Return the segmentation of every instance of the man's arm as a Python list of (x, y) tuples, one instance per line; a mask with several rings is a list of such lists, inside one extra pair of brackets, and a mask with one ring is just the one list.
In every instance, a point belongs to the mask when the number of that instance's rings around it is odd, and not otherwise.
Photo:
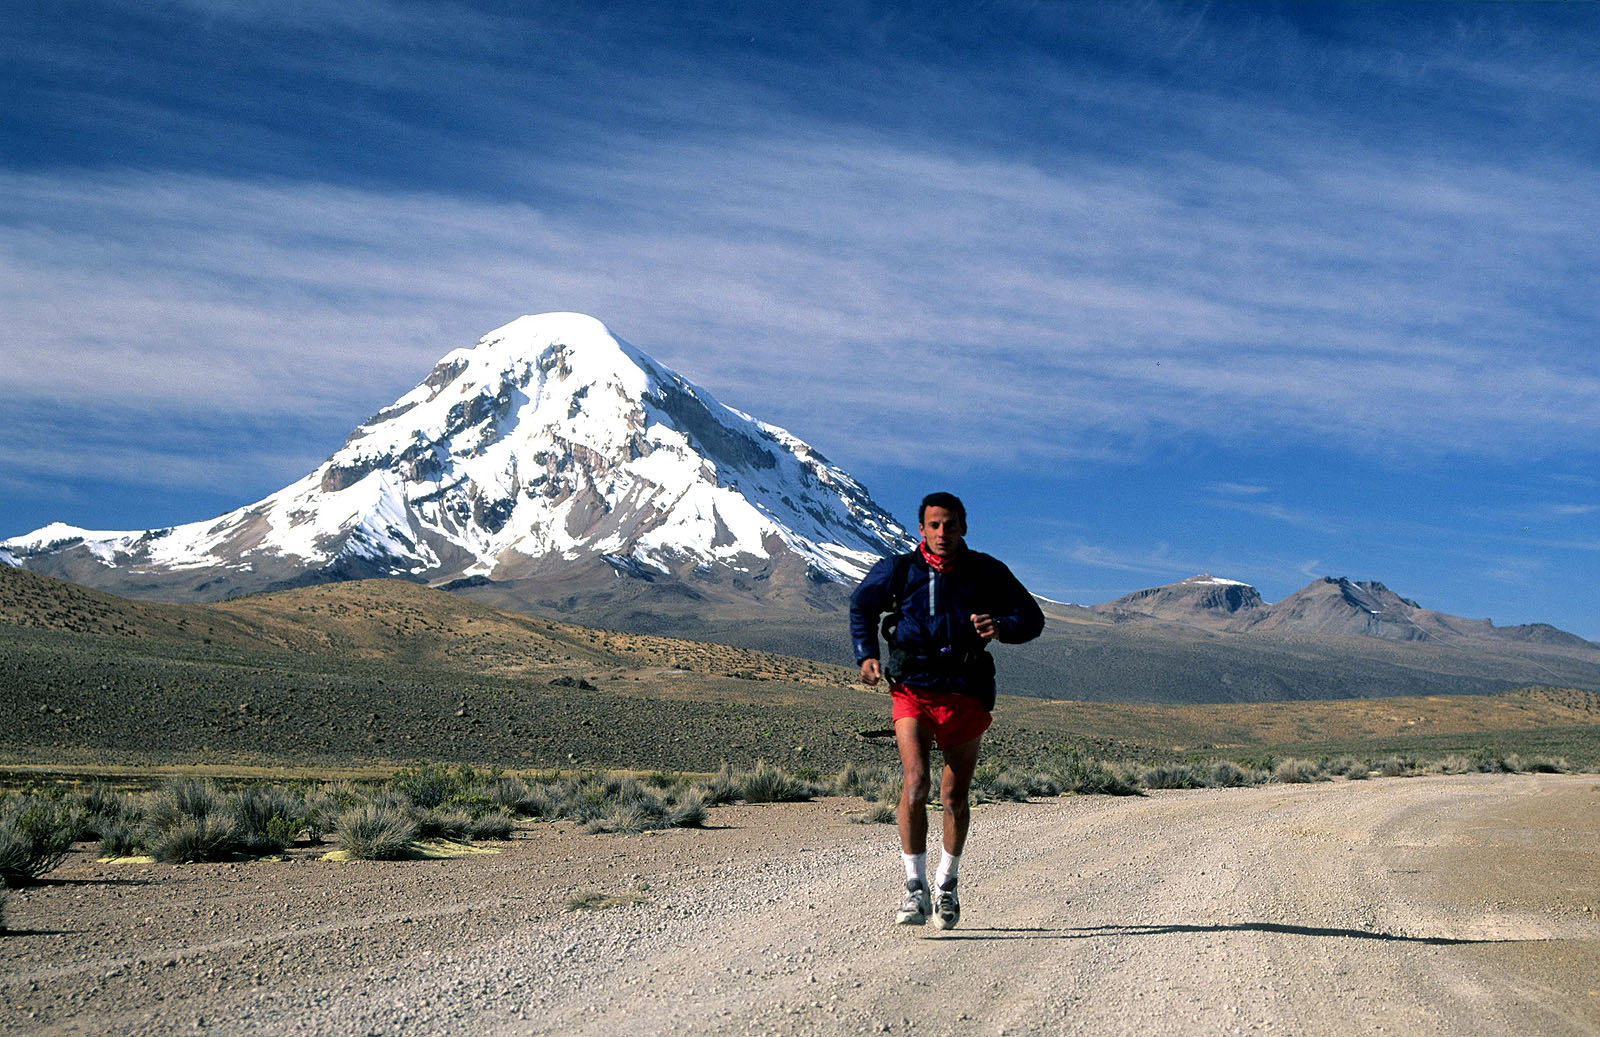
[(974, 615), (971, 619), (978, 634), (985, 640), (998, 640), (1004, 643), (1021, 643), (1034, 639), (1043, 631), (1044, 619), (1042, 611), (1033, 597), (1002, 562), (994, 560), (993, 580), (996, 599), (1005, 603), (1006, 613), (998, 615)]
[(880, 649), (877, 631), (878, 618), (889, 605), (891, 597), (889, 584), (893, 568), (893, 558), (881, 560), (872, 567), (852, 594), (850, 623), (855, 660), (861, 668), (861, 679), (868, 685), (874, 684), (882, 677), (879, 663)]

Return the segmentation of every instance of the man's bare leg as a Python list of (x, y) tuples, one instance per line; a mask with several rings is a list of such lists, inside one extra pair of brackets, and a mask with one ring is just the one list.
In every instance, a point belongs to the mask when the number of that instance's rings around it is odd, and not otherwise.
[(903, 854), (920, 854), (926, 851), (927, 820), (926, 805), (931, 786), (930, 763), (932, 744), (932, 732), (916, 717), (907, 717), (896, 721), (894, 726), (902, 767), (903, 782), (898, 814), (898, 826)]
[(981, 737), (943, 750), (944, 764), (941, 783), (941, 801), (944, 807), (943, 832), (943, 848), (945, 853), (958, 856), (962, 853), (967, 836), (970, 820), (969, 792), (977, 763)]
[(908, 876), (905, 893), (896, 912), (896, 923), (904, 925), (923, 925), (932, 909), (926, 873), (927, 799), (931, 784), (929, 766), (932, 739), (931, 731), (916, 718), (902, 718), (894, 723), (902, 764), (903, 782), (898, 813), (898, 827)]
[(932, 913), (938, 929), (947, 930), (959, 925), (961, 910), (957, 889), (959, 859), (965, 845), (970, 821), (969, 792), (977, 761), (980, 739), (976, 738), (968, 742), (943, 749), (944, 765), (941, 782), (941, 799), (944, 806), (943, 833), (944, 854), (939, 863), (938, 872), (932, 885)]

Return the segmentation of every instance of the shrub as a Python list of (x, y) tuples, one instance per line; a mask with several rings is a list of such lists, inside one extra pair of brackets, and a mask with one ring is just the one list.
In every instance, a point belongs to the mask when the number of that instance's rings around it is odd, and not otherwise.
[(58, 866), (70, 850), (75, 827), (74, 811), (64, 802), (35, 794), (11, 796), (0, 803), (0, 882), (7, 886), (27, 885)]
[(1286, 758), (1278, 762), (1272, 774), (1275, 781), (1287, 783), (1308, 783), (1328, 779), (1320, 765), (1312, 761), (1296, 758)]
[(1204, 787), (1208, 784), (1199, 769), (1191, 765), (1168, 764), (1143, 768), (1139, 775), (1139, 781), (1146, 789), (1188, 789)]
[(149, 823), (156, 829), (172, 828), (187, 820), (202, 821), (214, 815), (221, 815), (226, 807), (226, 798), (211, 780), (175, 779), (168, 782), (149, 796), (144, 804), (144, 813)]
[(668, 827), (698, 828), (703, 826), (707, 812), (707, 805), (704, 793), (697, 789), (686, 789), (676, 797), (676, 801), (672, 809), (663, 819)]
[(371, 803), (344, 811), (335, 821), (334, 829), (338, 847), (355, 859), (390, 860), (404, 856), (417, 834), (417, 828), (408, 811)]
[(145, 849), (143, 833), (139, 826), (123, 822), (119, 822), (104, 827), (97, 846), (97, 855), (102, 858), (127, 857), (140, 855)]
[(159, 862), (175, 864), (227, 860), (237, 852), (236, 832), (232, 821), (219, 813), (198, 817), (184, 817), (149, 834), (147, 838), (150, 855)]
[(1003, 770), (980, 767), (979, 771), (975, 773), (971, 788), (972, 798), (979, 803), (1000, 801), (1023, 802), (1028, 799), (1029, 789), (1026, 777), (1009, 769)]
[(1213, 787), (1241, 787), (1256, 783), (1256, 778), (1251, 772), (1230, 761), (1217, 761), (1210, 766), (1207, 777), (1209, 785)]
[(717, 805), (735, 802), (743, 792), (730, 765), (725, 762), (713, 776), (701, 783), (700, 787), (709, 805)]
[(1525, 770), (1530, 773), (1566, 773), (1571, 769), (1570, 765), (1564, 757), (1533, 757), (1525, 763)]
[(1344, 771), (1344, 775), (1347, 780), (1355, 781), (1368, 779), (1370, 775), (1368, 767), (1363, 763), (1356, 762), (1352, 764)]
[(1384, 777), (1393, 777), (1410, 776), (1416, 772), (1415, 761), (1407, 757), (1392, 756), (1379, 761), (1377, 768), (1380, 775)]
[(466, 834), (473, 840), (481, 839), (504, 840), (509, 839), (515, 827), (515, 816), (508, 808), (500, 807), (471, 820)]
[(794, 802), (808, 800), (819, 791), (814, 785), (778, 767), (771, 766), (762, 761), (758, 761), (754, 769), (740, 773), (737, 778), (741, 798), (752, 803), (775, 802)]
[(873, 803), (862, 813), (852, 816), (851, 821), (862, 824), (894, 824), (897, 819), (897, 810), (895, 806), (885, 803)]
[(97, 783), (88, 789), (74, 794), (70, 800), (75, 816), (74, 842), (100, 839), (106, 830), (122, 821), (129, 805), (129, 797), (101, 783)]
[(466, 838), (473, 822), (470, 813), (456, 806), (447, 808), (436, 808), (415, 813), (414, 818), (417, 838), (443, 838), (457, 840)]
[(462, 764), (452, 768), (444, 764), (424, 763), (400, 770), (390, 779), (389, 786), (405, 795), (419, 807), (426, 809), (437, 807), (448, 802), (467, 803), (477, 800), (487, 800), (485, 781), (473, 768)]
[(303, 799), (280, 786), (256, 786), (240, 790), (227, 800), (227, 815), (234, 827), (237, 848), (244, 852), (256, 855), (280, 853), (306, 829), (307, 809)]

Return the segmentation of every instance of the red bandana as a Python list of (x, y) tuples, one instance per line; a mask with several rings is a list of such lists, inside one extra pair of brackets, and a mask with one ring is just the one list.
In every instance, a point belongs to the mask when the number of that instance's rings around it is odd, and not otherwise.
[(931, 569), (942, 574), (954, 564), (956, 556), (942, 557), (931, 552), (924, 540), (918, 546), (919, 552)]

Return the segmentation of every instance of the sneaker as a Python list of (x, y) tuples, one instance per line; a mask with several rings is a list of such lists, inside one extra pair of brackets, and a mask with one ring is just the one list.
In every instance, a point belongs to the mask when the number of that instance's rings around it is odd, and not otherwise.
[(951, 878), (941, 886), (933, 901), (936, 926), (942, 930), (952, 929), (958, 924), (961, 912), (956, 890), (957, 879)]
[(908, 879), (905, 884), (905, 892), (896, 914), (896, 925), (923, 925), (931, 911), (928, 891), (924, 884), (914, 879)]

